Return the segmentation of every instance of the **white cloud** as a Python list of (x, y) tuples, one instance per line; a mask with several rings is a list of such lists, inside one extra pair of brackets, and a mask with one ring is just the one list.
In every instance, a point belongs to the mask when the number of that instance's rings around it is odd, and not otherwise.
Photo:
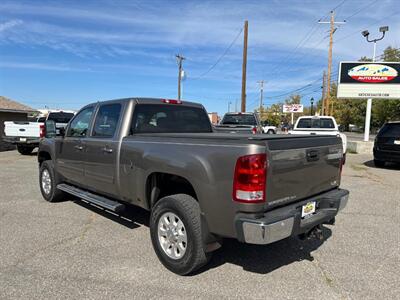
[(23, 23), (23, 21), (16, 19), (17, 20), (13, 20), (7, 21), (5, 22), (0, 24), (0, 33), (5, 31), (9, 29), (19, 25)]

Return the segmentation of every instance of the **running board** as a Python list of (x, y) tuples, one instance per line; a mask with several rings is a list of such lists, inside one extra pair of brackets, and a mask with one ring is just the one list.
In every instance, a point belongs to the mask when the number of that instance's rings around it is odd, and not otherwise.
[(124, 205), (118, 202), (89, 192), (70, 185), (64, 183), (62, 184), (58, 184), (57, 187), (58, 189), (75, 196), (94, 204), (117, 213), (122, 211), (125, 207)]

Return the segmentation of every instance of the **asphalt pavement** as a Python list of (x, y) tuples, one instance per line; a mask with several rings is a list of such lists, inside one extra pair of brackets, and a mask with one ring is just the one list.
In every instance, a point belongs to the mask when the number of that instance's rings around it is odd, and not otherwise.
[(166, 270), (159, 262), (152, 248), (148, 225), (148, 213), (138, 208), (130, 208), (122, 217), (111, 214), (78, 200), (69, 200), (57, 203), (48, 203), (41, 198), (38, 185), (38, 170), (35, 156), (21, 156), (16, 151), (0, 152), (0, 299), (144, 299), (151, 298), (186, 299), (190, 298), (225, 299), (239, 298), (254, 299), (397, 299), (400, 294), (400, 233), (400, 208), (400, 168), (393, 166), (383, 169), (373, 167), (370, 156), (349, 154), (343, 172), (342, 187), (350, 190), (351, 194), (348, 206), (336, 219), (336, 226), (324, 226), (324, 240), (301, 241), (296, 238), (291, 238), (266, 246), (245, 245), (233, 240), (225, 240), (223, 247), (215, 252), (210, 264), (191, 276), (181, 277)]

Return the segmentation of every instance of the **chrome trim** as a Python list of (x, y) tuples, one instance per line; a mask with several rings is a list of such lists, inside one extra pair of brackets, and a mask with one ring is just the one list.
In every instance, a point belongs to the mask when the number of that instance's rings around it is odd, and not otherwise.
[(348, 202), (349, 196), (349, 194), (346, 195), (341, 197), (340, 201), (340, 205), (338, 211), (340, 211), (346, 207)]
[(244, 239), (246, 243), (257, 244), (268, 244), (288, 237), (291, 235), (294, 223), (294, 217), (293, 217), (273, 223), (269, 224), (265, 224), (262, 222), (259, 223), (255, 222), (243, 222), (242, 227), (243, 229)]

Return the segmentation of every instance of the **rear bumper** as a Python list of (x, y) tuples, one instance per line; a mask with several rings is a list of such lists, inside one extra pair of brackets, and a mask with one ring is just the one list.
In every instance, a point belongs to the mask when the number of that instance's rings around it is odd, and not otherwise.
[(400, 151), (381, 150), (379, 150), (376, 148), (375, 147), (373, 151), (374, 155), (374, 159), (381, 161), (389, 162), (393, 162), (400, 163)]
[[(235, 226), (237, 233), (237, 237), (239, 241), (252, 244), (267, 244), (275, 242), (291, 236), (296, 236), (309, 231), (316, 226), (322, 224), (326, 223), (333, 219), (341, 209), (342, 210), (347, 204), (349, 196), (349, 191), (341, 189), (337, 189), (320, 195), (264, 213), (263, 215), (253, 215), (242, 213), (237, 214), (235, 220)], [(317, 210), (310, 218), (303, 219), (301, 215), (302, 206), (311, 201), (316, 201)]]
[(2, 139), (3, 141), (9, 143), (14, 144), (33, 145), (38, 145), (40, 141), (40, 139), (36, 137), (15, 137), (3, 136)]

